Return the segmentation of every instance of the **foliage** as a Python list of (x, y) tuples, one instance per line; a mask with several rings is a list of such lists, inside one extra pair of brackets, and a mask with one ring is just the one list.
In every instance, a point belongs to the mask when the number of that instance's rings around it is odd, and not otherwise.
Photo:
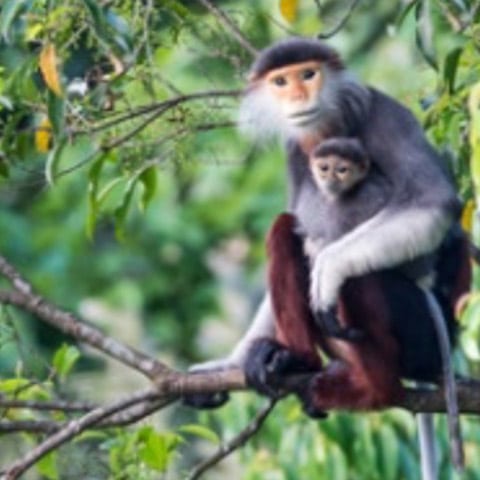
[[(273, 215), (283, 208), (284, 174), (280, 148), (254, 149), (234, 133), (236, 90), (240, 88), (251, 57), (220, 20), (193, 1), (75, 0), (4, 0), (0, 7), (0, 213), (0, 249), (49, 299), (77, 311), (85, 299), (98, 298), (114, 312), (126, 311), (145, 325), (144, 341), (183, 364), (213, 353), (211, 343), (202, 349), (202, 326), (212, 318), (230, 317), (234, 308), (223, 299), (232, 293), (252, 300), (259, 292), (258, 268), (263, 260), (263, 238)], [(304, 35), (327, 34), (345, 20), (331, 42), (340, 48), (359, 76), (380, 85), (406, 103), (420, 116), (433, 142), (445, 153), (463, 198), (471, 203), (465, 217), (479, 241), (476, 206), (480, 191), (480, 61), (480, 3), (476, 0), (390, 0), (340, 1), (278, 0), (273, 13), (271, 0), (253, 2), (217, 2), (252, 43), (259, 48), (290, 31)], [(368, 415), (335, 414), (321, 424), (306, 420), (293, 400), (278, 407), (263, 432), (240, 453), (246, 464), (242, 479), (333, 478), (337, 479), (416, 478), (417, 462), (412, 419), (402, 412)], [(15, 311), (0, 312), (0, 392), (8, 398), (43, 400), (74, 394), (75, 373), (93, 366), (89, 355), (65, 343), (65, 339)], [(170, 429), (147, 425), (84, 437), (77, 449), (101, 446), (95, 453), (113, 478), (156, 478), (186, 467), (190, 454), (186, 451), (201, 440), (216, 443), (217, 428), (188, 424)], [(475, 372), (480, 354), (478, 345), (480, 296), (472, 293), (462, 317), (464, 354), (459, 356), (458, 364)], [(247, 423), (257, 401), (241, 396), (218, 413), (213, 422), (222, 426), (218, 438), (230, 437)], [(474, 449), (480, 431), (474, 420), (465, 421), (470, 469), (465, 478), (479, 478)], [(62, 479), (69, 467), (53, 454), (37, 466), (41, 476)], [(32, 418), (32, 412), (7, 410), (1, 418)], [(113, 332), (128, 328), (120, 320), (102, 325)], [(213, 266), (217, 255), (229, 262), (223, 269)], [(445, 453), (442, 478), (452, 477)], [(442, 423), (440, 443), (446, 445), (446, 431)], [(231, 252), (231, 244), (247, 246)]]

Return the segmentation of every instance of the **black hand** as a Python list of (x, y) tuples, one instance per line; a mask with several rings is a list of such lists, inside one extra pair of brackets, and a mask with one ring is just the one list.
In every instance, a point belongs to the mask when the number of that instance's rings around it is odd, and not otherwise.
[(326, 335), (352, 342), (360, 340), (363, 336), (362, 331), (352, 327), (342, 327), (338, 321), (336, 307), (334, 306), (323, 312), (318, 312), (315, 317), (317, 323)]
[(268, 339), (260, 339), (253, 344), (249, 352), (245, 367), (246, 383), (258, 392), (273, 398), (277, 398), (283, 394), (281, 387), (285, 376), (295, 374), (315, 372), (319, 368), (310, 364), (300, 356), (292, 352), (274, 340)]

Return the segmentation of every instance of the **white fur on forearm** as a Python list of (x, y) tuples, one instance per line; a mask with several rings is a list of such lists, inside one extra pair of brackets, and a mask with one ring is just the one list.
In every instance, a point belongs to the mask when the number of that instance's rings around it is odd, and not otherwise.
[(434, 251), (440, 244), (453, 219), (441, 209), (425, 209), (411, 208), (400, 213), (396, 213), (385, 210), (324, 249), (316, 258), (311, 273), (311, 296), (312, 306), (317, 310), (325, 310), (335, 305), (340, 288), (347, 278), (363, 275), (367, 273), (395, 266), (417, 257)]

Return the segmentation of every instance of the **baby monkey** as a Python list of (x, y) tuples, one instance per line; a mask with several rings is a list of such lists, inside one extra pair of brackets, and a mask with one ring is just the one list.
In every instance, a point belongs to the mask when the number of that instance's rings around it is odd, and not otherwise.
[[(310, 156), (309, 161), (313, 182), (322, 195), (322, 202), (314, 214), (320, 217), (319, 228), (314, 234), (304, 238), (304, 250), (312, 264), (319, 252), (326, 246), (340, 239), (346, 234), (370, 219), (384, 208), (389, 198), (388, 189), (388, 180), (372, 166), (364, 148), (356, 138), (333, 137), (317, 145)], [(434, 256), (428, 255), (402, 264), (398, 268), (420, 286), (431, 286)], [(337, 319), (335, 308), (327, 312), (322, 312), (317, 315), (316, 319), (327, 335), (352, 341), (359, 340), (362, 335), (359, 330), (351, 328), (342, 328)]]
[(356, 186), (365, 179), (369, 171), (370, 163), (365, 151), (358, 140), (349, 138), (332, 138), (318, 145), (314, 150), (309, 159), (310, 167), (313, 177), (318, 188), (329, 202), (335, 202), (348, 193)]
[[(318, 224), (321, 230), (315, 232), (315, 237), (307, 236), (304, 241), (304, 249), (312, 264), (318, 253), (327, 245), (339, 239), (344, 235), (365, 221), (371, 218), (384, 207), (387, 199), (386, 181), (377, 173), (370, 170), (370, 162), (364, 149), (359, 141), (355, 138), (335, 137), (327, 140), (316, 146), (309, 158), (309, 165), (314, 183), (322, 195), (322, 208), (314, 213), (321, 216), (321, 220)], [(316, 320), (324, 331), (329, 335), (347, 340), (357, 340), (361, 338), (361, 331), (353, 328), (342, 328), (338, 322), (335, 308), (330, 311), (317, 313)]]

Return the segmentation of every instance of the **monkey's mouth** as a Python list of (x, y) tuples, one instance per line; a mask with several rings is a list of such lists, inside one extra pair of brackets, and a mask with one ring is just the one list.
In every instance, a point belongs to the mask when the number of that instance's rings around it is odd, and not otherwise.
[(311, 109), (305, 110), (298, 112), (293, 113), (288, 116), (289, 120), (296, 125), (305, 125), (310, 123), (318, 118), (319, 114), (319, 108), (313, 108)]

